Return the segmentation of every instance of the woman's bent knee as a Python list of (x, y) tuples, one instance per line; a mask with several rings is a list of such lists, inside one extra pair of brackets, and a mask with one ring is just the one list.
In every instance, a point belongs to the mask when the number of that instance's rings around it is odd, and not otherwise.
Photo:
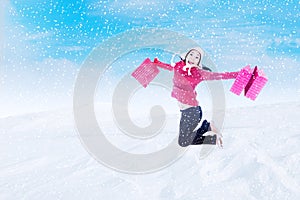
[(182, 147), (186, 147), (190, 145), (191, 144), (187, 141), (185, 140), (178, 140), (178, 144)]

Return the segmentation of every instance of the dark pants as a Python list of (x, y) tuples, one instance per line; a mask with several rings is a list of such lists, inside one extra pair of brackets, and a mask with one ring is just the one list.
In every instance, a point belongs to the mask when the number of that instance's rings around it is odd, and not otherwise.
[(208, 144), (215, 145), (216, 143), (216, 136), (203, 136), (204, 133), (211, 130), (210, 127), (210, 123), (205, 120), (202, 123), (200, 128), (194, 131), (194, 130), (197, 126), (201, 120), (202, 116), (202, 111), (200, 106), (196, 106), (198, 107), (192, 107), (181, 111), (180, 130), (178, 142), (180, 146), (185, 147), (189, 145), (195, 145)]

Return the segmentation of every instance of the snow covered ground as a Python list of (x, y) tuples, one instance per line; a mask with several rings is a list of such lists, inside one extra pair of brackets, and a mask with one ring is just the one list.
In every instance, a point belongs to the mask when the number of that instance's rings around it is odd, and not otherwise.
[[(23, 199), (117, 199), (150, 199), (281, 199), (295, 200), (300, 198), (300, 125), (298, 121), (300, 117), (300, 102), (291, 102), (278, 104), (252, 107), (232, 108), (226, 111), (225, 125), (223, 131), (225, 145), (223, 149), (215, 148), (211, 154), (203, 159), (197, 158), (202, 147), (198, 146), (190, 147), (180, 159), (168, 167), (154, 173), (135, 175), (118, 172), (104, 166), (91, 157), (81, 143), (76, 131), (72, 110), (64, 110), (49, 112), (44, 112), (12, 117), (0, 118), (0, 199), (10, 200)], [(167, 130), (154, 138), (160, 137), (167, 142), (172, 140), (178, 134), (167, 126)], [(124, 135), (108, 133), (107, 137), (112, 141), (117, 143), (120, 138), (124, 144)], [(127, 149), (147, 149), (147, 145), (137, 145), (127, 142)], [(177, 127), (179, 115), (167, 117), (169, 122)], [(108, 130), (116, 129), (112, 122), (107, 124)]]

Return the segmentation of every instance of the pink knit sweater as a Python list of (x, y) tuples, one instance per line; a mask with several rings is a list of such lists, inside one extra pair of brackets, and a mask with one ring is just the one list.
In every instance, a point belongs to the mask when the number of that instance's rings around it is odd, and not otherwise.
[(205, 80), (215, 80), (228, 79), (232, 79), (236, 78), (239, 72), (233, 72), (215, 73), (200, 69), (196, 67), (191, 68), (191, 75), (188, 75), (188, 70), (184, 71), (183, 68), (185, 66), (185, 62), (184, 61), (180, 61), (176, 63), (174, 67), (173, 67), (169, 64), (164, 63), (159, 61), (156, 58), (153, 62), (157, 64), (157, 66), (168, 70), (174, 70), (173, 83), (173, 89), (171, 95), (173, 97), (177, 99), (181, 103), (193, 106), (198, 106), (198, 102), (196, 98), (197, 94), (195, 90), (196, 86), (201, 82)]

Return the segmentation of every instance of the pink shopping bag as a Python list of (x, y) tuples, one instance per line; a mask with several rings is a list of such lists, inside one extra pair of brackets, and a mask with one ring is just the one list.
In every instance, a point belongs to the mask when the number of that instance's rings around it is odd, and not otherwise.
[(248, 65), (241, 70), (236, 78), (233, 85), (230, 90), (232, 92), (238, 95), (240, 95), (243, 90), (244, 90), (244, 95), (252, 100), (255, 100), (258, 95), (259, 94), (266, 83), (267, 82), (267, 78), (263, 72), (263, 71), (258, 69), (256, 65), (254, 69), (251, 69), (249, 65)]
[(250, 67), (250, 65), (248, 65), (242, 69), (239, 73), (234, 82), (234, 83), (231, 88), (230, 91), (236, 94), (236, 95), (240, 95), (241, 93), (244, 89), (248, 83), (252, 76), (252, 71), (253, 71)]
[(154, 79), (159, 72), (159, 70), (155, 64), (148, 58), (146, 59), (145, 59), (141, 65), (131, 74), (142, 86), (146, 88), (150, 82)]
[(258, 70), (257, 67), (255, 67), (254, 72), (250, 81), (249, 82), (249, 86), (247, 85), (245, 89), (245, 95), (246, 97), (252, 99), (250, 100), (255, 100), (258, 95), (261, 91), (263, 87), (264, 87), (268, 80), (266, 76), (265, 75), (262, 70)]

